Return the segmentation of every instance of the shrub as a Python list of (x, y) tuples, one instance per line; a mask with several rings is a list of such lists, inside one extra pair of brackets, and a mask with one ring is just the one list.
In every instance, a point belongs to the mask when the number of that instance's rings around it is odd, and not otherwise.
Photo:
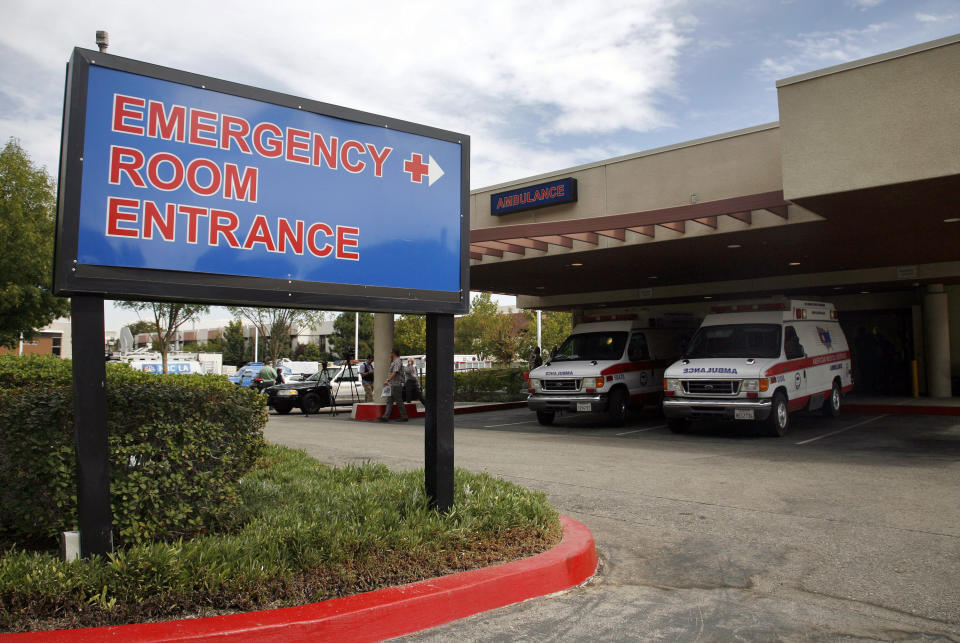
[[(148, 620), (210, 610), (246, 610), (313, 602), (533, 555), (557, 543), (562, 535), (558, 515), (542, 494), (484, 474), (455, 470), (454, 508), (443, 514), (429, 508), (424, 488), (423, 469), (396, 474), (380, 463), (331, 468), (299, 451), (268, 444), (259, 465), (243, 478), (238, 519), (243, 525), (227, 536), (204, 535), (188, 541), (137, 544), (111, 555), (67, 563), (53, 556), (10, 549), (0, 559), (0, 629), (23, 630), (40, 625), (70, 627)], [(53, 615), (62, 620), (45, 621)]]
[(525, 399), (526, 385), (524, 378), (525, 369), (513, 368), (509, 369), (476, 369), (454, 373), (454, 395), (456, 401), (508, 401)]
[[(169, 540), (227, 526), (239, 501), (237, 482), (250, 469), (262, 449), (266, 411), (259, 393), (240, 388), (217, 376), (150, 375), (119, 364), (107, 364), (107, 415), (114, 536), (118, 544), (156, 539)], [(32, 548), (53, 546), (60, 531), (76, 529), (76, 456), (74, 451), (72, 368), (70, 360), (0, 356), (0, 534), (4, 540)]]

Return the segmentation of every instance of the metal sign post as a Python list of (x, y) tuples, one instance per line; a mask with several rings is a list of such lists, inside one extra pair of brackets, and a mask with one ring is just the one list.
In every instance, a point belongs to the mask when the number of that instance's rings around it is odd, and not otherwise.
[(453, 381), (454, 324), (452, 315), (428, 314), (426, 322), (427, 339), (427, 367), (425, 423), (425, 481), (427, 494), (431, 500), (431, 506), (441, 511), (447, 511), (453, 506), (454, 486), (454, 390)]
[(81, 556), (105, 555), (113, 550), (106, 407), (103, 297), (92, 295), (74, 295), (71, 299), (72, 316), (71, 331), (73, 349), (74, 431), (78, 470), (77, 494)]

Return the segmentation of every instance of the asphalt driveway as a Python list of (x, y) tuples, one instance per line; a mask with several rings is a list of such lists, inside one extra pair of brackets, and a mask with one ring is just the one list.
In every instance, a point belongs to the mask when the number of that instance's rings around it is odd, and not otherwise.
[[(541, 427), (526, 409), (456, 416), (456, 466), (482, 470), (546, 492), (560, 512), (584, 523), (593, 531), (603, 566), (597, 577), (582, 588), (467, 619), (408, 637), (412, 640), (550, 641), (555, 640), (817, 640), (850, 638), (960, 640), (960, 418), (847, 414), (836, 420), (798, 416), (786, 438), (757, 437), (740, 424), (701, 426), (688, 435), (672, 435), (659, 416), (638, 414), (624, 427), (608, 428), (600, 417), (586, 415), (559, 419), (554, 427)], [(344, 417), (270, 416), (267, 439), (304, 449), (322, 461), (336, 465), (374, 459), (397, 469), (423, 466), (423, 420), (402, 424), (355, 422)]]

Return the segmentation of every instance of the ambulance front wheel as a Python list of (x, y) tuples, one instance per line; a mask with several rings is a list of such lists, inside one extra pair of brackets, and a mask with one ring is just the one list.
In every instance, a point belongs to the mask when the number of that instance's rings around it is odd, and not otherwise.
[(841, 390), (838, 382), (834, 381), (831, 392), (828, 398), (824, 400), (822, 408), (823, 415), (830, 418), (836, 418), (840, 416), (841, 396)]
[(787, 402), (787, 398), (783, 392), (779, 391), (773, 396), (771, 413), (766, 422), (767, 434), (773, 437), (782, 437), (787, 433), (789, 426), (789, 415)]
[(626, 391), (620, 387), (610, 393), (608, 404), (608, 411), (612, 424), (616, 426), (621, 426), (626, 423), (628, 406), (628, 397)]
[(538, 423), (545, 426), (549, 426), (553, 424), (555, 417), (555, 412), (551, 411), (545, 411), (539, 410), (536, 412)]

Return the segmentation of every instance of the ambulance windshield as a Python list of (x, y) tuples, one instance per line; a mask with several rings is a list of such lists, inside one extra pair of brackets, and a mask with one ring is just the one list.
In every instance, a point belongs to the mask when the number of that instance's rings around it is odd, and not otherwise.
[(575, 334), (568, 337), (551, 359), (551, 362), (584, 360), (588, 361), (599, 360), (619, 360), (623, 355), (628, 333), (624, 332), (591, 332)]
[(781, 338), (781, 329), (779, 324), (734, 324), (730, 325), (714, 325), (701, 327), (694, 336), (684, 357), (688, 359), (729, 358), (776, 358), (780, 356)]

